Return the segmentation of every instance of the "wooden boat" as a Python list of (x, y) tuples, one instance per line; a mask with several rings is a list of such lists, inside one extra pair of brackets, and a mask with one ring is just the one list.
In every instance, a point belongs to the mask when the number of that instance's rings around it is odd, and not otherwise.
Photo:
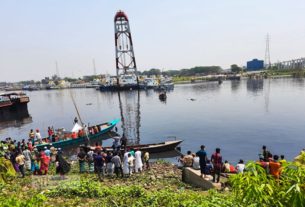
[[(120, 120), (121, 119), (116, 119), (102, 124), (94, 125), (100, 128), (100, 131), (94, 134), (90, 134), (86, 135), (73, 139), (72, 138), (68, 138), (55, 142), (50, 143), (46, 143), (35, 145), (37, 149), (44, 149), (42, 148), (47, 147), (49, 148), (52, 146), (56, 148), (67, 148), (73, 146), (79, 146), (79, 145), (87, 143), (96, 141), (97, 140), (104, 140), (110, 138), (109, 136), (104, 136), (109, 132), (111, 131)], [(45, 140), (49, 138), (44, 138)]]
[[(184, 140), (174, 140), (172, 141), (167, 141), (159, 143), (151, 144), (133, 145), (126, 146), (126, 149), (138, 149), (143, 152), (155, 153), (159, 153), (164, 152), (176, 150), (177, 146)], [(106, 147), (102, 148), (105, 149), (107, 151), (113, 151), (113, 148), (111, 147)], [(94, 150), (96, 148), (94, 147), (89, 147)], [(122, 152), (125, 149), (121, 149)]]

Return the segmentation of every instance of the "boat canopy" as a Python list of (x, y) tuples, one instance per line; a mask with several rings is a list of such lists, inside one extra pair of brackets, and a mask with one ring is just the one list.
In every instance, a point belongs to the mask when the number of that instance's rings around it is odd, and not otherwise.
[(76, 122), (74, 126), (71, 131), (72, 132), (80, 132), (78, 131), (83, 129), (83, 127), (82, 126), (77, 123)]

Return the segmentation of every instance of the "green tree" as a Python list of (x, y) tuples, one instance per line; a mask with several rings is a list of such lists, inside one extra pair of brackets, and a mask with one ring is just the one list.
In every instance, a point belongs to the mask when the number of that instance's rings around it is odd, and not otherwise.
[(242, 68), (235, 64), (234, 64), (232, 65), (231, 66), (231, 72), (238, 73), (242, 71)]

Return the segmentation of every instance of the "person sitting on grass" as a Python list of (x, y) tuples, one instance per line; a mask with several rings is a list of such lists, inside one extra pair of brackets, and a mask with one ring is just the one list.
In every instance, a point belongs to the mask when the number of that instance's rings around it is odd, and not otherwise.
[(206, 165), (204, 169), (204, 171), (205, 177), (207, 175), (211, 175), (212, 173), (213, 167), (210, 161), (211, 160), (207, 160)]
[(236, 166), (236, 169), (237, 173), (243, 173), (245, 169), (245, 165), (243, 160), (241, 158)]
[(230, 164), (226, 159), (223, 166), (223, 172), (228, 173), (230, 173)]
[(178, 159), (178, 165), (177, 163), (178, 168), (182, 168), (184, 165), (184, 155), (182, 154)]
[(285, 159), (284, 155), (281, 155), (280, 157), (280, 161), (279, 161), (281, 165), (283, 165), (287, 163), (287, 161)]
[(200, 168), (200, 159), (197, 155), (196, 157), (196, 154), (192, 153), (193, 159), (193, 166), (192, 167), (197, 170), (201, 169)]
[(185, 155), (183, 159), (184, 167), (192, 167), (193, 163), (193, 157), (191, 151), (188, 151), (186, 157)]

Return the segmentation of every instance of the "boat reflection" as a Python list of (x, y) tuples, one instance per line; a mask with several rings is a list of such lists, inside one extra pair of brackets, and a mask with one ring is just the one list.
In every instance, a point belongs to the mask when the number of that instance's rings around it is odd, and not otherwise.
[(231, 89), (233, 92), (237, 92), (240, 88), (241, 84), (241, 81), (239, 80), (232, 80), (231, 83)]
[(263, 89), (264, 83), (264, 79), (253, 79), (251, 78), (247, 80), (247, 90), (251, 92), (256, 93), (261, 92)]
[(18, 128), (22, 126), (23, 125), (28, 124), (33, 122), (32, 118), (33, 117), (29, 116), (27, 117), (26, 117), (14, 119), (7, 121), (0, 121), (0, 130), (11, 127), (15, 127)]

